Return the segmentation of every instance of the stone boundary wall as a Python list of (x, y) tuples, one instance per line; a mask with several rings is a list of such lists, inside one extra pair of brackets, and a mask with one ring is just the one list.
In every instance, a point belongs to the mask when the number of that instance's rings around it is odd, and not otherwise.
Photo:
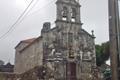
[(13, 73), (4, 73), (0, 72), (0, 80), (17, 80), (17, 75)]
[[(49, 68), (46, 68), (42, 66), (38, 66), (22, 74), (8, 73), (0, 73), (0, 80), (55, 80), (53, 79), (54, 77), (53, 73), (52, 75), (53, 70), (52, 72)], [(104, 80), (102, 79), (101, 79), (100, 72), (98, 72), (98, 68), (97, 70), (96, 68), (97, 72), (96, 71), (92, 74), (94, 75), (94, 78), (90, 79), (86, 79), (88, 80)], [(97, 75), (98, 73), (99, 75), (100, 76)], [(46, 73), (43, 73), (44, 72)]]
[(22, 74), (8, 73), (2, 73), (1, 71), (0, 76), (0, 80), (42, 80), (43, 76), (42, 69), (43, 71), (43, 67), (36, 67)]

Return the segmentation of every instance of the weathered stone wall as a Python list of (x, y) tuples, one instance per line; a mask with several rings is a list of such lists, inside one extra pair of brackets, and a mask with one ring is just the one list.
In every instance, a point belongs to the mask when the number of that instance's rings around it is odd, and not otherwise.
[(0, 73), (0, 80), (17, 80), (17, 75), (12, 73)]
[(23, 73), (35, 67), (36, 66), (42, 65), (43, 55), (42, 41), (41, 38), (37, 38), (39, 39), (36, 39), (36, 41), (30, 44), (30, 47), (29, 45), (22, 50), (20, 51), (17, 52), (19, 53), (16, 53), (18, 57), (18, 58), (15, 60), (20, 62), (17, 63), (16, 61), (15, 66), (16, 66), (15, 69), (15, 73)]
[(21, 72), (26, 72), (26, 71), (31, 69), (35, 67), (36, 66), (42, 65), (43, 56), (43, 52), (42, 49), (43, 51), (42, 44), (42, 40), (38, 39), (35, 41), (35, 42), (21, 52), (22, 60), (21, 68)]
[[(53, 76), (58, 74), (55, 74), (54, 75), (51, 73), (55, 71), (51, 71), (50, 68), (43, 68), (43, 66), (36, 66), (38, 67), (34, 67), (33, 69), (28, 70), (28, 71), (21, 74), (7, 73), (0, 73), (0, 80), (58, 80), (53, 78), (56, 78)], [(102, 79), (100, 75), (99, 77), (100, 73), (98, 71), (94, 73), (92, 74), (94, 75), (87, 73), (81, 73), (81, 77), (80, 75), (78, 79), (77, 77), (77, 80), (103, 80), (103, 77)], [(59, 76), (60, 80), (64, 80), (65, 79), (61, 79), (64, 77), (60, 77)], [(43, 74), (44, 69), (46, 71), (47, 72)]]
[[(51, 55), (52, 55), (56, 53), (61, 53), (68, 63), (69, 62), (75, 62), (77, 64), (77, 68), (76, 73), (77, 71), (77, 76), (78, 80), (82, 78), (79, 77), (82, 77), (84, 75), (84, 80), (88, 80), (89, 77), (85, 77), (87, 75), (92, 73), (91, 69), (92, 69), (93, 66), (96, 66), (96, 59), (95, 50), (94, 35), (92, 35), (87, 32), (83, 29), (82, 28), (82, 24), (80, 20), (80, 16), (79, 9), (80, 11), (80, 6), (72, 0), (71, 2), (64, 0), (58, 0), (57, 3), (57, 12), (56, 27), (54, 29), (50, 29), (49, 31), (44, 33), (43, 35), (43, 39), (44, 41), (47, 45), (47, 49), (44, 51), (50, 51), (46, 54)], [(58, 77), (63, 76), (65, 77), (66, 75), (62, 75), (65, 73), (66, 74), (66, 64), (60, 64), (63, 62), (60, 62), (56, 64), (59, 66), (53, 66), (56, 67), (56, 74), (58, 74), (59, 75), (55, 78), (60, 78)], [(76, 16), (78, 16), (74, 22), (71, 21), (71, 12), (70, 12), (72, 8), (74, 8), (78, 11)], [(68, 11), (66, 11), (67, 19), (68, 20), (62, 20), (63, 15), (59, 13), (62, 13), (64, 7), (66, 7)], [(72, 55), (72, 60), (70, 57), (70, 52)], [(51, 64), (47, 65), (51, 67), (52, 64), (50, 65)], [(71, 49), (71, 53), (70, 51)], [(81, 75), (82, 73), (83, 75)], [(72, 5), (69, 5), (70, 4)]]
[[(96, 58), (95, 51), (94, 36), (91, 35), (85, 31), (86, 30), (81, 29), (80, 24), (79, 26), (74, 24), (72, 26), (70, 23), (62, 24), (63, 22), (60, 24), (56, 26), (60, 26), (61, 24), (61, 27), (55, 27), (55, 28), (50, 30), (50, 31), (44, 33), (43, 36), (43, 40), (44, 42), (42, 43), (46, 43), (47, 47), (48, 48), (44, 51), (47, 51), (47, 56), (50, 56), (55, 54), (56, 53), (60, 53), (62, 54), (65, 59), (66, 57), (67, 62), (75, 62), (77, 64), (76, 68), (77, 74), (77, 79), (80, 80), (81, 78), (81, 77), (85, 78), (82, 80), (89, 80), (88, 78), (92, 75), (89, 75), (93, 72), (91, 70), (93, 66), (96, 66)], [(62, 62), (55, 64), (58, 66), (56, 66), (55, 65), (53, 61), (53, 63), (48, 63), (50, 62), (46, 63), (49, 65), (46, 65), (50, 67), (54, 66), (53, 68), (52, 68), (50, 69), (54, 69), (55, 66), (57, 71), (55, 74), (57, 77), (57, 78), (61, 76), (63, 78), (67, 77), (66, 76), (66, 64), (63, 64)], [(70, 45), (72, 45), (72, 50), (71, 50), (73, 54), (74, 58), (72, 59), (69, 58), (69, 46)], [(69, 33), (73, 35), (70, 37), (69, 38)], [(69, 45), (69, 42), (70, 38), (72, 40)], [(87, 77), (85, 77), (86, 76), (89, 76)], [(83, 76), (83, 75), (85, 76), (84, 77)]]
[(36, 80), (40, 78), (41, 78), (41, 77), (40, 73), (42, 73), (38, 71), (43, 71), (41, 69), (43, 68), (39, 67), (35, 67), (35, 68), (28, 70), (28, 71), (21, 74), (7, 73), (0, 73), (0, 80)]
[[(58, 1), (61, 1), (59, 0), (58, 0), (57, 5), (57, 10), (58, 10), (57, 14), (56, 27), (42, 34), (43, 36), (43, 40), (46, 45), (47, 45), (47, 49), (44, 51), (47, 51), (47, 55), (50, 56), (55, 54), (56, 53), (61, 53), (68, 63), (69, 62), (75, 62), (77, 66), (76, 70), (77, 74), (77, 79), (80, 80), (82, 76), (83, 78), (83, 80), (89, 80), (88, 78), (90, 77), (87, 75), (92, 73), (92, 71), (91, 70), (93, 66), (96, 66), (96, 58), (95, 51), (94, 36), (88, 33), (84, 30), (82, 29), (82, 25), (80, 21), (80, 19), (75, 22), (71, 22), (70, 19), (71, 17), (69, 11), (71, 10), (68, 10), (68, 20), (64, 21), (62, 19), (62, 15), (59, 14), (62, 10), (64, 6), (68, 8), (69, 9), (71, 9), (71, 6), (67, 4), (66, 5), (67, 1), (66, 2), (62, 1), (62, 3)], [(52, 67), (50, 66), (54, 65), (52, 66), (56, 68), (55, 76), (57, 80), (60, 77), (65, 78), (66, 76), (66, 64), (62, 64), (64, 63), (60, 62), (58, 63), (53, 65), (52, 63), (47, 66)], [(73, 58), (71, 60), (70, 55), (70, 47), (71, 49), (72, 56)], [(78, 5), (76, 8), (74, 5), (72, 7), (74, 6), (74, 8), (79, 9)], [(80, 18), (79, 12), (78, 13), (79, 17), (76, 18)], [(74, 4), (75, 3), (70, 3), (73, 4)], [(65, 63), (65, 61), (63, 62)], [(84, 74), (84, 78), (83, 76)], [(87, 76), (89, 77), (86, 77)]]
[(15, 61), (14, 72), (18, 73), (19, 71), (20, 73), (21, 63), (22, 65), (21, 60), (22, 62), (21, 58), (22, 60), (20, 52), (23, 48), (26, 48), (24, 47), (28, 45), (28, 43), (22, 42), (20, 44), (18, 44), (18, 46), (16, 46), (15, 50), (16, 48), (15, 56)]

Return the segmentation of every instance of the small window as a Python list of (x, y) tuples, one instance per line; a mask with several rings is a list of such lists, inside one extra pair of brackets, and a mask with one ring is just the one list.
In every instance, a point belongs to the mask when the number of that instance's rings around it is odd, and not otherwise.
[(75, 22), (76, 18), (76, 10), (77, 9), (73, 8), (72, 8), (71, 12), (72, 10), (71, 15), (71, 21), (74, 22)]
[(47, 48), (48, 45), (47, 42), (44, 42), (43, 44), (43, 48)]
[(73, 53), (71, 49), (69, 53), (69, 58), (74, 59), (75, 55), (74, 56), (74, 51)]
[(62, 33), (62, 43), (65, 48), (67, 47), (67, 42), (68, 38), (67, 37), (67, 33)]
[(73, 33), (68, 33), (68, 42), (71, 43), (73, 42)]
[(68, 11), (67, 7), (63, 7), (62, 16), (62, 20), (66, 20), (65, 21), (67, 20)]

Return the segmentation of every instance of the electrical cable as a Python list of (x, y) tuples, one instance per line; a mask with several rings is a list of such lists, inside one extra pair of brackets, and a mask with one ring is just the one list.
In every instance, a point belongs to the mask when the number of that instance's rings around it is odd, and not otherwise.
[(33, 4), (33, 5), (26, 13), (20, 21), (20, 24), (22, 22), (31, 10), (32, 10), (39, 0), (38, 0), (34, 3), (36, 4)]
[[(27, 17), (33, 14), (35, 14), (37, 11), (36, 11), (28, 15), (29, 12), (31, 11), (31, 9), (33, 9), (34, 7), (37, 3), (39, 0), (36, 1), (35, 4), (30, 8), (29, 11), (24, 15), (24, 17), (20, 20), (23, 21), (25, 19), (26, 15)], [(38, 9), (41, 10), (43, 8), (49, 5), (48, 4), (50, 4), (52, 1), (51, 1), (42, 7), (42, 8)], [(54, 0), (53, 1), (54, 1)], [(28, 15), (28, 16), (27, 16)]]
[[(30, 11), (37, 4), (37, 2), (30, 9), (29, 8), (31, 6), (34, 0), (31, 1), (30, 3), (20, 16), (15, 22), (8, 30), (7, 32), (4, 33), (2, 36), (0, 36), (0, 39), (1, 39), (5, 36), (15, 27), (16, 24), (19, 22), (21, 22)], [(47, 6), (46, 5), (48, 6), (48, 4), (49, 4), (55, 0), (50, 1), (49, 3), (42, 7), (42, 8), (40, 8), (39, 10)], [(30, 10), (27, 12), (28, 9)], [(36, 11), (34, 13), (37, 12), (38, 10)], [(27, 13), (26, 13), (27, 12)], [(26, 14), (25, 13), (26, 13)], [(33, 13), (32, 13), (33, 14)], [(23, 16), (24, 16), (24, 17)], [(22, 17), (23, 17), (23, 18)], [(21, 18), (22, 18), (22, 19)], [(20, 20), (21, 19), (21, 20)]]
[(29, 16), (38, 12), (39, 11), (43, 8), (47, 7), (48, 5), (54, 1), (55, 1), (57, 0), (53, 0), (49, 2), (45, 5), (39, 9), (35, 11), (29, 15), (27, 16)]
[(15, 22), (15, 24), (14, 22), (10, 28), (9, 28), (7, 32), (5, 32), (1, 37), (0, 35), (0, 39), (1, 39), (5, 36), (14, 28), (15, 28), (15, 26), (24, 15), (29, 8), (32, 4), (34, 1), (35, 0), (32, 0), (23, 12), (18, 18)]

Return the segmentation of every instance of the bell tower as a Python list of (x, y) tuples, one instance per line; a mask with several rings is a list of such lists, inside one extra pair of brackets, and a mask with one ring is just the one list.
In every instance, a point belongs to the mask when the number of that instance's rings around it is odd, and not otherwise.
[(70, 22), (74, 23), (81, 24), (80, 17), (80, 5), (78, 0), (57, 0), (56, 4), (57, 6), (57, 17), (56, 22), (63, 22), (72, 23)]

